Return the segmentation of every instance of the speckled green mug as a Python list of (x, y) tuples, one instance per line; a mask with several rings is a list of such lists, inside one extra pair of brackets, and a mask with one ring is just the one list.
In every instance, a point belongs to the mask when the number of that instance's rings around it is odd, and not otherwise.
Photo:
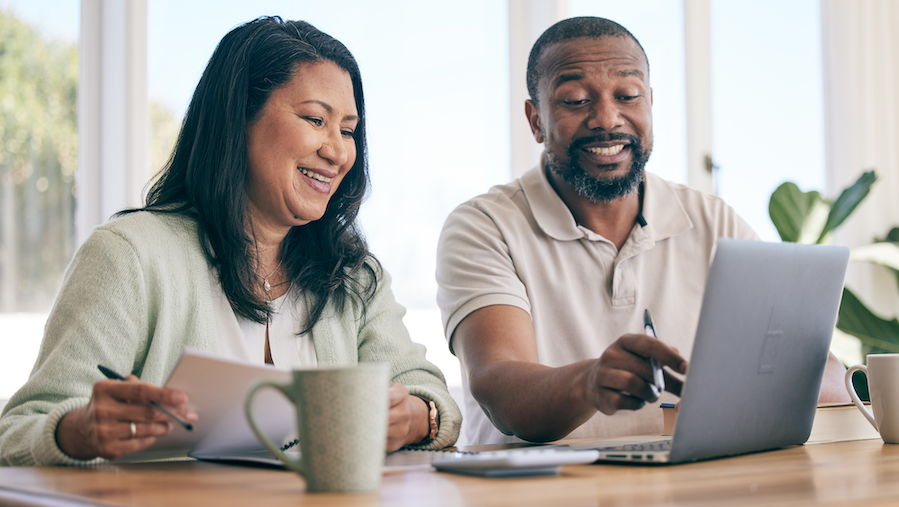
[[(389, 365), (385, 363), (365, 363), (360, 365), (341, 367), (327, 367), (293, 371), (293, 383), (285, 384), (267, 380), (259, 381), (252, 385), (245, 398), (245, 413), (251, 427), (264, 446), (281, 459), (287, 467), (303, 475), (309, 492), (360, 492), (377, 490), (380, 484), (385, 453), (388, 413)], [(252, 414), (252, 402), (257, 391), (264, 387), (273, 387), (279, 390), (296, 406), (300, 452), (300, 459), (289, 459), (271, 439), (261, 432)]]

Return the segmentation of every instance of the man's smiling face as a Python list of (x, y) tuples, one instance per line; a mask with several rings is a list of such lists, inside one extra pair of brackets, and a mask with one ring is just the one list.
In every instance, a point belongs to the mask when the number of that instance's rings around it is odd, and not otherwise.
[(652, 100), (647, 61), (640, 46), (629, 37), (606, 36), (599, 38), (577, 38), (555, 44), (547, 48), (540, 58), (539, 103), (528, 108), (531, 127), (537, 141), (545, 143), (547, 162), (553, 174), (579, 194), (592, 202), (611, 202), (635, 192), (643, 178), (643, 168), (651, 153), (653, 141), (651, 108)]

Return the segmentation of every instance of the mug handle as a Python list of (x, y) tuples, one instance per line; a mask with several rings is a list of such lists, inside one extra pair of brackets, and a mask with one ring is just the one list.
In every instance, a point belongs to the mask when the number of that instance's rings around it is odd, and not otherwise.
[(867, 380), (867, 369), (865, 365), (856, 365), (849, 368), (846, 372), (844, 377), (847, 390), (852, 400), (856, 406), (874, 427), (879, 431), (874, 416), (865, 408), (856, 391), (852, 382), (852, 376), (855, 371), (864, 371)]
[(293, 403), (288, 392), (286, 391), (287, 385), (268, 380), (261, 380), (252, 384), (245, 398), (245, 414), (249, 424), (254, 433), (264, 446), (284, 463), (287, 467), (300, 474), (305, 474), (306, 464), (301, 453), (299, 460), (295, 460), (288, 458), (272, 440), (259, 429), (252, 412), (252, 402), (258, 390), (264, 387), (271, 387), (278, 390)]

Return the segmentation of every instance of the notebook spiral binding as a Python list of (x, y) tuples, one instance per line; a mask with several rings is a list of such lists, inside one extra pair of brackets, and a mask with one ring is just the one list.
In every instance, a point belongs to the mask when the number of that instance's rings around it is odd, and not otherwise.
[[(437, 449), (424, 449), (418, 448), (404, 447), (398, 450), (407, 451), (427, 452), (432, 453), (438, 452), (445, 453), (472, 454), (476, 454), (476, 452), (468, 451), (455, 450)], [(299, 444), (298, 438), (286, 444), (279, 449), (283, 452)]]

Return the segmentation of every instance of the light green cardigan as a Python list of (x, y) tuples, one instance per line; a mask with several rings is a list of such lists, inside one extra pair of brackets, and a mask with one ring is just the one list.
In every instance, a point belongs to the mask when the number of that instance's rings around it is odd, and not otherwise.
[[(0, 465), (16, 466), (92, 464), (103, 460), (81, 461), (70, 458), (59, 449), (54, 435), (60, 419), (70, 411), (87, 404), (94, 383), (103, 378), (96, 365), (102, 364), (120, 372), (132, 373), (148, 384), (163, 385), (186, 345), (214, 353), (219, 351), (212, 303), (209, 266), (203, 254), (195, 221), (180, 215), (138, 212), (97, 228), (78, 251), (66, 273), (63, 284), (47, 322), (39, 356), (28, 382), (9, 400), (0, 418)], [(426, 360), (424, 347), (412, 342), (401, 320), (405, 312), (392, 295), (389, 276), (384, 270), (375, 295), (364, 313), (357, 301), (350, 297), (341, 314), (330, 303), (311, 333), (319, 365), (332, 365), (383, 361), (392, 364), (392, 381), (405, 385), (410, 393), (435, 401), (440, 415), (439, 436), (425, 448), (441, 448), (455, 443), (461, 423), (460, 410), (449, 395), (442, 372)], [(243, 394), (235, 392), (236, 404)]]

